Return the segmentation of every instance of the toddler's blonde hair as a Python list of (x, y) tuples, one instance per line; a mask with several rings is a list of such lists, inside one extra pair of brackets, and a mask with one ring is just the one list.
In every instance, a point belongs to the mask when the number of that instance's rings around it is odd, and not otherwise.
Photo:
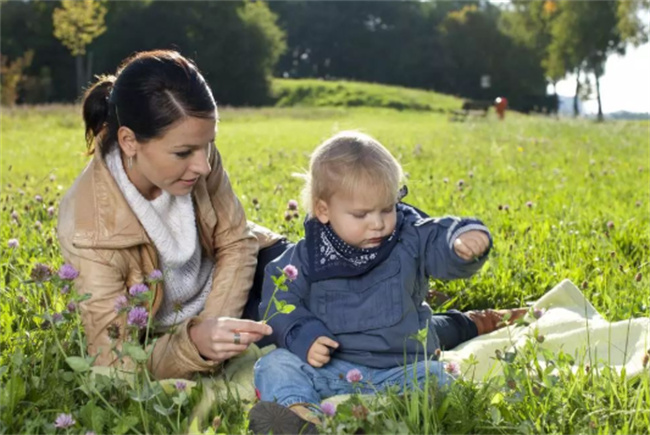
[(359, 188), (372, 189), (370, 194), (384, 198), (388, 202), (397, 202), (398, 192), (403, 176), (403, 171), (401, 166), (385, 147), (371, 136), (355, 131), (343, 131), (328, 139), (317, 147), (311, 155), (310, 166), (308, 172), (302, 176), (306, 182), (302, 191), (302, 201), (306, 210), (311, 216), (315, 215), (314, 208), (320, 199), (327, 203), (335, 193), (339, 192), (345, 195), (351, 195)]

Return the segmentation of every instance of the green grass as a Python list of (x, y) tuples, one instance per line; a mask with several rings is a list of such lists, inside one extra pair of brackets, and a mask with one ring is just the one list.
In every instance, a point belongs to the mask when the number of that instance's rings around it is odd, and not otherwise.
[[(234, 186), (250, 218), (295, 240), (302, 235), (301, 220), (284, 221), (287, 200), (297, 198), (301, 184), (292, 174), (306, 169), (310, 151), (321, 141), (341, 129), (359, 129), (380, 139), (404, 165), (410, 192), (407, 201), (435, 215), (468, 215), (480, 217), (492, 230), (496, 246), (486, 266), (473, 279), (451, 282), (434, 281), (431, 285), (454, 298), (453, 309), (519, 306), (538, 298), (564, 278), (573, 280), (608, 321), (650, 316), (650, 147), (648, 122), (587, 122), (508, 114), (503, 123), (491, 117), (451, 123), (446, 115), (430, 111), (331, 107), (299, 108), (233, 109), (222, 111), (217, 142)], [(77, 315), (65, 307), (73, 296), (59, 292), (62, 284), (54, 281), (38, 284), (29, 281), (33, 264), (42, 262), (56, 268), (62, 263), (55, 236), (56, 208), (60, 197), (87, 162), (79, 106), (8, 109), (2, 112), (1, 244), (3, 281), (0, 321), (0, 433), (54, 433), (53, 421), (60, 412), (71, 412), (77, 422), (72, 431), (106, 433), (187, 432), (190, 412), (202, 392), (166, 393), (144, 379), (137, 388), (100, 376), (91, 378), (85, 370), (73, 371), (64, 358), (83, 354), (84, 343)], [(505, 377), (486, 384), (460, 382), (445, 395), (431, 387), (402, 396), (390, 393), (381, 401), (363, 405), (370, 410), (364, 419), (359, 397), (340, 407), (335, 421), (327, 421), (326, 431), (352, 433), (360, 427), (370, 433), (650, 433), (650, 382), (647, 375), (631, 379), (605, 369), (589, 371), (563, 354), (555, 355), (556, 372), (539, 374), (529, 363), (544, 345), (534, 344), (508, 365)], [(234, 399), (214, 404), (201, 428), (208, 430), (214, 416), (221, 419), (220, 433), (245, 432), (247, 403)], [(19, 239), (19, 249), (7, 248), (9, 238)], [(431, 107), (446, 107), (431, 95)], [(63, 313), (63, 320), (52, 323), (54, 313)], [(54, 206), (54, 216), (48, 216), (47, 207)]]

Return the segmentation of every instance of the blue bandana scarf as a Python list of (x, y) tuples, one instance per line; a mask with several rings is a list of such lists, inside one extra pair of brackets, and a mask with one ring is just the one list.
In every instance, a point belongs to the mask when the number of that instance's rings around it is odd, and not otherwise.
[(347, 278), (362, 275), (369, 271), (382, 262), (388, 257), (398, 241), (405, 216), (414, 215), (421, 217), (427, 217), (416, 209), (404, 203), (397, 203), (397, 219), (395, 230), (377, 248), (364, 249), (353, 247), (342, 240), (332, 229), (330, 225), (324, 225), (315, 218), (309, 219), (304, 223), (308, 257), (308, 273), (310, 281), (314, 282), (326, 279), (339, 278)]

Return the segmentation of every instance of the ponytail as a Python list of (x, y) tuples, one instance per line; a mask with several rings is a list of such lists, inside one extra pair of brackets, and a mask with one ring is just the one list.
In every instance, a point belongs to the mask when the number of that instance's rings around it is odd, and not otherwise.
[(99, 146), (101, 154), (105, 155), (108, 150), (103, 149), (105, 144), (109, 143), (106, 139), (106, 134), (113, 130), (109, 124), (109, 100), (110, 94), (116, 79), (115, 76), (108, 75), (97, 76), (97, 81), (85, 92), (83, 100), (83, 117), (85, 125), (85, 137), (88, 154), (94, 154), (96, 146)]

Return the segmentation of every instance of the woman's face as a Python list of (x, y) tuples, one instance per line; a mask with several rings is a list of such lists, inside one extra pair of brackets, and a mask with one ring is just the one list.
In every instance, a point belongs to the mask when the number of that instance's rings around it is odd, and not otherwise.
[(126, 165), (128, 176), (144, 197), (150, 200), (159, 196), (163, 190), (173, 195), (184, 195), (191, 192), (199, 177), (207, 175), (211, 169), (209, 162), (216, 134), (216, 118), (208, 119), (189, 117), (174, 124), (162, 136), (143, 143), (136, 142), (136, 152), (131, 169)]

